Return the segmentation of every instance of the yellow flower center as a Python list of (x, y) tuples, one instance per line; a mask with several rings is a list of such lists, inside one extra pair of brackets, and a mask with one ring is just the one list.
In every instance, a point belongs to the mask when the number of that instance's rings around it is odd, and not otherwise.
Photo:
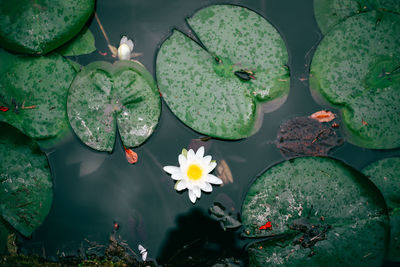
[(199, 166), (195, 164), (191, 164), (188, 168), (187, 171), (187, 175), (189, 179), (193, 180), (197, 180), (201, 178), (202, 174), (202, 170)]

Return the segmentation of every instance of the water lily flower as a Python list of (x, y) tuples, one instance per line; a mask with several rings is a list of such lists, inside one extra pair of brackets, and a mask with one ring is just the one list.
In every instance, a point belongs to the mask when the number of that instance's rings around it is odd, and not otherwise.
[(187, 188), (188, 190), (189, 198), (193, 204), (195, 203), (197, 198), (200, 198), (201, 194), (201, 190), (205, 192), (211, 192), (212, 188), (211, 184), (215, 184), (218, 185), (224, 183), (221, 179), (209, 173), (217, 166), (217, 165), (210, 155), (204, 156), (204, 145), (198, 149), (196, 153), (191, 149), (187, 151), (184, 149), (178, 157), (180, 167), (172, 166), (167, 166), (163, 167), (164, 171), (170, 174), (172, 179), (176, 180), (175, 188), (177, 191), (181, 191)]
[(132, 41), (125, 36), (123, 36), (120, 41), (120, 44), (118, 48), (118, 58), (121, 60), (130, 60), (132, 51), (133, 51), (134, 45)]

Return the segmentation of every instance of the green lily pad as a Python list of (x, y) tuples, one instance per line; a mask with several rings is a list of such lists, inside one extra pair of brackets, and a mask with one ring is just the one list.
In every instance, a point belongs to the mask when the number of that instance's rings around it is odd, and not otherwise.
[(96, 50), (94, 37), (90, 30), (86, 27), (84, 27), (84, 29), (73, 39), (69, 42), (64, 45), (57, 51), (64, 56), (76, 56), (85, 54), (89, 54)]
[(30, 236), (35, 229), (42, 224), (50, 209), (52, 201), (52, 182), (50, 170), (45, 154), (40, 151), (38, 145), (33, 141), (25, 136), (14, 128), (4, 123), (0, 123), (1, 128), (0, 141), (0, 156), (2, 160), (0, 162), (0, 216), (19, 232), (25, 236)]
[(24, 0), (14, 1), (0, 0), (0, 45), (12, 51), (33, 54), (44, 54), (51, 51), (72, 39), (82, 28), (94, 10), (94, 0)]
[(5, 222), (0, 218), (0, 255), (4, 255), (7, 250), (7, 243), (8, 235), (12, 233), (8, 228)]
[[(252, 245), (249, 250), (250, 258), (250, 265), (255, 266), (279, 265), (314, 266), (335, 266), (356, 264), (361, 265), (380, 265), (385, 253), (389, 230), (389, 225), (387, 212), (383, 197), (373, 184), (364, 176), (341, 162), (329, 158), (315, 157), (305, 157), (283, 162), (270, 168), (256, 179), (247, 192), (242, 208), (242, 221), (249, 237), (272, 236), (276, 235), (281, 238)], [(272, 224), (272, 229), (260, 230), (260, 226), (264, 225), (269, 220)]]
[(388, 258), (392, 260), (400, 261), (400, 190), (400, 158), (388, 158), (372, 163), (362, 170), (362, 172), (369, 177), (374, 184), (380, 189), (384, 197), (389, 210), (391, 229), (390, 233), (391, 237)]
[(370, 148), (383, 149), (395, 148), (400, 146), (400, 118), (397, 113), (400, 105), (400, 62), (400, 16), (395, 14), (381, 12), (380, 17), (376, 11), (372, 11), (351, 17), (329, 32), (324, 38), (315, 52), (310, 71), (310, 86), (316, 97), (320, 97), (331, 105), (341, 109), (343, 113), (343, 119), (349, 141), (359, 146)]
[(314, 0), (314, 11), (316, 20), (320, 28), (321, 32), (325, 35), (335, 26), (350, 17), (360, 13), (374, 10), (379, 11), (389, 11), (400, 14), (400, 2), (397, 0)]
[(162, 45), (157, 55), (156, 68), (157, 81), (162, 95), (170, 109), (181, 121), (194, 130), (206, 135), (226, 139), (238, 139), (250, 136), (256, 132), (260, 126), (263, 112), (272, 110), (284, 102), (289, 90), (289, 72), (285, 65), (288, 59), (285, 45), (277, 30), (262, 17), (256, 13), (245, 8), (231, 5), (214, 5), (200, 10), (192, 17), (187, 20), (190, 26), (201, 42), (202, 46), (178, 30), (174, 30), (172, 34)]
[(19, 129), (28, 136), (35, 139), (61, 138), (69, 129), (68, 121), (66, 111), (66, 102), (68, 89), (76, 73), (68, 61), (59, 55), (53, 54), (43, 57), (16, 56), (8, 53), (0, 49), (0, 85), (1, 89), (0, 96), (0, 105), (10, 109), (5, 112), (0, 112), (0, 121), (8, 123)]
[(85, 144), (97, 150), (112, 152), (114, 145), (117, 125), (123, 142), (126, 147), (132, 147), (143, 144), (152, 133), (157, 125), (161, 109), (161, 105), (159, 93), (151, 74), (140, 63), (131, 61), (118, 61), (113, 64), (98, 61), (91, 63), (82, 69), (75, 79), (70, 88), (67, 105), (70, 124), (77, 135)]

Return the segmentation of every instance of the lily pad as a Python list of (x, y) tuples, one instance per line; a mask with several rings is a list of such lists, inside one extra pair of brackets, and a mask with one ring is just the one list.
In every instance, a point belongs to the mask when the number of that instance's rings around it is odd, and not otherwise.
[[(272, 236), (277, 236), (281, 238), (252, 245), (249, 250), (250, 258), (250, 265), (255, 266), (279, 265), (314, 266), (332, 266), (357, 264), (358, 265), (380, 265), (383, 259), (388, 239), (389, 225), (387, 212), (383, 197), (373, 184), (363, 175), (344, 164), (334, 159), (318, 157), (305, 157), (283, 162), (270, 168), (256, 179), (247, 192), (242, 208), (242, 221), (249, 237)], [(268, 230), (259, 230), (260, 226), (264, 225), (269, 220), (272, 224), (272, 228)]]
[(140, 63), (132, 61), (118, 61), (113, 64), (106, 62), (93, 62), (82, 69), (73, 82), (70, 89), (68, 99), (68, 115), (71, 126), (80, 139), (87, 145), (96, 150), (112, 152), (114, 145), (117, 125), (123, 142), (126, 147), (133, 147), (142, 144), (152, 133), (157, 125), (161, 109), (160, 96), (156, 85), (150, 73)]
[(175, 30), (162, 45), (157, 55), (156, 68), (157, 81), (162, 95), (170, 109), (181, 121), (194, 130), (206, 135), (226, 139), (238, 139), (250, 136), (256, 132), (260, 126), (263, 112), (272, 110), (284, 102), (289, 90), (289, 72), (285, 65), (288, 59), (285, 44), (276, 29), (261, 16), (246, 8), (230, 5), (214, 5), (200, 10), (192, 17), (187, 20), (190, 26), (201, 41), (201, 45), (179, 31)]
[(60, 46), (59, 53), (65, 56), (75, 56), (87, 54), (91, 53), (96, 50), (94, 37), (90, 30), (86, 27), (84, 27), (84, 29), (73, 39), (72, 40), (61, 47)]
[(12, 233), (8, 228), (5, 222), (0, 218), (0, 255), (3, 255), (7, 250), (7, 241), (8, 235)]
[(14, 128), (4, 123), (0, 123), (1, 128), (0, 141), (0, 156), (2, 160), (0, 162), (0, 216), (19, 232), (25, 236), (30, 236), (35, 229), (42, 224), (50, 209), (52, 201), (52, 183), (50, 169), (45, 154), (40, 151), (38, 145), (33, 141), (25, 136)]
[(391, 237), (388, 258), (392, 260), (400, 261), (400, 186), (400, 158), (388, 158), (372, 163), (362, 170), (363, 173), (368, 176), (371, 180), (381, 191), (384, 197), (389, 210), (391, 229), (390, 233)]
[(0, 0), (0, 45), (5, 48), (17, 52), (35, 54), (44, 54), (51, 51), (69, 41), (80, 31), (94, 10), (94, 0), (35, 0), (37, 1), (25, 0), (14, 1)]
[(356, 15), (360, 13), (374, 10), (379, 11), (389, 11), (400, 14), (400, 2), (397, 0), (314, 0), (314, 11), (316, 20), (319, 26), (321, 31), (324, 35), (328, 33), (333, 27), (350, 17)]
[(359, 146), (370, 148), (383, 149), (395, 148), (400, 146), (400, 119), (398, 115), (400, 103), (400, 73), (399, 69), (400, 55), (400, 15), (382, 12), (378, 17), (378, 12), (372, 11), (351, 17), (329, 32), (324, 38), (316, 50), (311, 66), (310, 77), (310, 85), (316, 98), (320, 97), (332, 105), (342, 110), (345, 128), (349, 141)]
[(61, 138), (69, 129), (68, 121), (66, 111), (66, 102), (68, 89), (76, 73), (68, 61), (59, 55), (53, 54), (43, 57), (16, 56), (8, 53), (0, 49), (0, 85), (1, 89), (0, 96), (0, 105), (10, 109), (5, 112), (0, 112), (0, 120), (10, 124), (22, 131), (23, 133), (32, 138), (37, 139)]

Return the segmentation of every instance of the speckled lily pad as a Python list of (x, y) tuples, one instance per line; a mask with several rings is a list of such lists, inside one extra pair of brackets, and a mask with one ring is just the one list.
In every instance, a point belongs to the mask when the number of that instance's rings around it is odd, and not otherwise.
[[(378, 266), (383, 259), (388, 239), (389, 225), (387, 212), (383, 197), (373, 184), (363, 175), (337, 160), (319, 157), (305, 157), (283, 162), (270, 168), (255, 180), (246, 195), (242, 208), (242, 221), (247, 230), (248, 235), (254, 237), (280, 235), (281, 239), (258, 243), (249, 248), (250, 260), (250, 265), (255, 266), (281, 265), (310, 266), (336, 266), (356, 264)], [(268, 230), (259, 230), (260, 226), (264, 225), (268, 221), (272, 221), (272, 228)]]
[(181, 32), (174, 30), (172, 34), (162, 45), (157, 55), (156, 70), (158, 84), (163, 97), (171, 110), (183, 123), (202, 134), (227, 139), (238, 139), (250, 136), (259, 128), (263, 112), (274, 109), (283, 102), (289, 91), (289, 73), (285, 65), (288, 59), (285, 45), (277, 30), (262, 17), (256, 13), (245, 8), (231, 5), (215, 5), (200, 10), (187, 20), (190, 26), (201, 42), (202, 46)]
[(17, 128), (30, 137), (36, 139), (48, 139), (63, 136), (69, 129), (66, 111), (66, 102), (68, 89), (76, 73), (72, 66), (61, 55), (53, 54), (43, 57), (16, 56), (8, 53), (0, 49), (0, 105), (10, 109), (6, 112), (0, 112), (0, 120), (10, 124)]
[(94, 62), (84, 67), (75, 79), (71, 86), (68, 97), (68, 114), (70, 123), (74, 131), (83, 142), (94, 149), (102, 151), (112, 151), (115, 143), (116, 129), (117, 124), (123, 142), (126, 147), (133, 147), (142, 144), (153, 132), (158, 122), (161, 109), (160, 97), (155, 83), (151, 75), (141, 64), (131, 61), (118, 61), (113, 64), (106, 62)]
[(321, 97), (330, 104), (335, 106), (342, 110), (344, 123), (349, 141), (362, 147), (388, 149), (400, 146), (400, 118), (399, 114), (400, 98), (400, 15), (382, 12), (378, 17), (378, 12), (372, 11), (349, 18), (328, 33), (317, 48), (312, 61), (310, 77), (310, 85), (317, 99)]
[(335, 26), (343, 21), (348, 18), (357, 14), (374, 10), (379, 11), (388, 11), (400, 14), (400, 1), (396, 0), (314, 0), (314, 11), (316, 19), (322, 33), (325, 34)]
[(391, 229), (390, 233), (391, 237), (388, 258), (396, 261), (400, 261), (400, 190), (400, 158), (388, 158), (372, 163), (362, 170), (362, 172), (369, 177), (374, 184), (380, 189), (384, 197), (389, 210)]
[(16, 1), (0, 0), (0, 42), (1, 46), (12, 51), (33, 54), (44, 54), (60, 46), (73, 38), (82, 28), (94, 10), (94, 0), (37, 0), (33, 1), (29, 0), (20, 0)]
[(0, 216), (19, 232), (25, 236), (30, 236), (35, 229), (42, 224), (50, 209), (53, 195), (52, 190), (52, 183), (50, 169), (45, 154), (40, 151), (38, 145), (14, 128), (4, 123), (0, 123), (1, 130), (0, 137), (0, 205)]
[(92, 53), (92, 52), (96, 50), (94, 37), (90, 30), (86, 27), (84, 27), (84, 29), (73, 39), (61, 47), (58, 51), (58, 52), (64, 56), (75, 56)]
[(2, 218), (0, 218), (0, 255), (4, 254), (7, 250), (7, 241), (8, 235), (12, 233), (8, 228), (6, 224)]

